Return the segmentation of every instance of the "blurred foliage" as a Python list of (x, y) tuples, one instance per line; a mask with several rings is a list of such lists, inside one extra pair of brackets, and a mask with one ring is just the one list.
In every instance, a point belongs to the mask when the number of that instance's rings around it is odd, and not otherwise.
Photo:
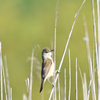
[[(41, 52), (44, 47), (49, 47), (50, 49), (54, 38), (54, 28), (55, 20), (56, 4), (56, 0), (9, 0), (7, 1), (3, 0), (5, 1), (0, 1), (0, 39), (2, 43), (2, 50), (3, 56), (6, 55), (9, 74), (10, 84), (12, 88), (13, 94), (13, 100), (22, 100), (22, 96), (24, 92), (27, 95), (25, 80), (28, 76), (29, 77), (31, 62), (29, 58), (31, 57), (32, 49), (34, 46), (38, 44), (41, 48), (37, 48), (36, 47), (34, 56), (36, 57), (39, 62), (38, 64), (34, 64), (33, 79), (33, 100), (40, 100), (41, 98), (41, 94), (39, 93), (40, 85), (40, 78), (41, 60), (42, 62), (41, 56)], [(87, 56), (86, 48), (85, 43), (83, 40), (84, 36), (83, 15), (85, 15), (90, 39), (91, 56), (92, 58), (93, 40), (93, 32), (92, 9), (91, 0), (87, 0), (81, 10), (77, 19), (68, 48), (70, 48), (71, 52), (72, 84), (71, 96), (71, 100), (75, 99), (75, 59), (77, 56), (78, 62), (78, 67), (80, 67), (82, 71), (83, 72), (81, 73), (86, 72), (88, 85), (89, 85), (89, 74)], [(56, 66), (57, 65), (56, 69), (58, 68), (64, 49), (67, 40), (72, 24), (74, 20), (74, 17), (80, 6), (83, 1), (84, 0), (60, 0), (59, 3), (60, 8), (58, 17), (57, 30), (57, 62)], [(63, 64), (60, 75), (61, 87), (62, 95), (63, 93), (64, 84), (63, 81), (63, 69), (66, 68), (67, 70), (67, 95), (68, 93), (68, 50), (67, 52)], [(46, 82), (44, 88), (44, 98), (45, 100), (49, 97), (50, 91), (52, 87), (48, 82)], [(82, 94), (83, 96), (82, 89), (82, 83), (81, 85), (79, 70), (78, 71), (78, 85), (79, 99), (83, 99)]]

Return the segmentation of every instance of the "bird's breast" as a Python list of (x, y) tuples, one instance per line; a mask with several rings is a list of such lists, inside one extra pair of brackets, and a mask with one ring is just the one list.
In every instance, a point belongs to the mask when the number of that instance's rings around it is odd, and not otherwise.
[(54, 65), (53, 62), (48, 73), (46, 77), (46, 79), (47, 79), (54, 75)]

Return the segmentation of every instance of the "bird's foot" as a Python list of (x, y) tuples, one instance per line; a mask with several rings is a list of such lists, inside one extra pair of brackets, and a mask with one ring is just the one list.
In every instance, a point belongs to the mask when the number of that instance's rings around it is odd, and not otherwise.
[(52, 89), (54, 86), (54, 84), (49, 81), (49, 79), (46, 80), (52, 85)]
[(61, 72), (60, 70), (56, 70), (55, 73), (57, 73), (57, 74)]
[(54, 88), (54, 84), (52, 82), (52, 88)]

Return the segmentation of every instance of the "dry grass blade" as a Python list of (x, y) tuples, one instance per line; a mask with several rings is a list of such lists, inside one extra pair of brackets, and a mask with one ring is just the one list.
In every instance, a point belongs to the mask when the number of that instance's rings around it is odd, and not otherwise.
[(23, 100), (27, 100), (27, 97), (24, 93), (23, 96)]
[[(92, 4), (93, 16), (93, 25), (94, 33), (94, 37), (95, 49), (96, 59), (96, 63), (97, 69), (99, 64), (98, 61), (99, 63), (98, 59), (99, 61), (98, 56), (99, 52), (97, 50), (97, 46), (96, 33), (96, 29), (95, 16), (94, 4), (94, 0), (92, 0)], [(98, 0), (97, 0), (98, 4), (97, 2), (97, 7), (98, 9), (99, 1)], [(97, 9), (97, 14), (99, 14), (98, 10)], [(97, 77), (97, 81), (99, 78), (99, 77)], [(97, 15), (97, 20), (98, 20), (98, 16)], [(98, 98), (99, 98), (100, 98), (99, 96), (98, 94)], [(99, 27), (98, 30), (99, 32)], [(99, 83), (98, 84), (100, 87)], [(99, 95), (99, 90), (98, 93)], [(98, 74), (96, 75), (98, 76)], [(98, 37), (98, 39), (99, 39), (99, 38)], [(98, 41), (99, 43), (99, 40)], [(98, 50), (99, 50), (99, 49), (98, 48)], [(98, 70), (97, 71), (98, 73)], [(99, 73), (100, 73), (100, 72), (99, 71)], [(98, 87), (98, 89), (99, 89), (99, 88)], [(100, 99), (98, 99), (99, 100), (100, 100)], [(97, 22), (98, 22), (98, 21), (97, 21)]]
[(83, 90), (83, 100), (84, 100), (84, 84), (82, 74), (80, 67), (79, 66), (79, 70), (81, 78)]
[(64, 100), (66, 100), (66, 67), (64, 70)]
[[(59, 10), (58, 6), (59, 0), (57, 0), (56, 9), (56, 15), (55, 20), (55, 24), (54, 37), (54, 72), (56, 68), (56, 34), (57, 22)], [(56, 90), (55, 77), (55, 73), (53, 77), (53, 82), (55, 86), (54, 93), (54, 100), (56, 100)]]
[(32, 51), (31, 66), (30, 74), (29, 87), (28, 100), (32, 100), (32, 88), (33, 76), (33, 61), (34, 51), (34, 47)]
[[(66, 44), (62, 58), (60, 63), (58, 71), (60, 72), (61, 67), (65, 56), (65, 52), (66, 53), (69, 42), (69, 41), (71, 37), (74, 26), (78, 15), (82, 7), (86, 0), (84, 0), (77, 13), (76, 14), (74, 21), (72, 25), (71, 31), (70, 31), (68, 39), (66, 43)], [(53, 93), (55, 87), (55, 85), (52, 89), (48, 100), (51, 100), (51, 97)], [(58, 79), (59, 73), (58, 73), (55, 79), (55, 84), (57, 80)]]
[(96, 59), (96, 63), (98, 66), (98, 58), (97, 47), (96, 34), (96, 29), (95, 16), (94, 4), (94, 0), (92, 0), (92, 5), (93, 17), (93, 23), (94, 35), (94, 39), (95, 47)]
[(91, 78), (90, 81), (87, 94), (87, 100), (89, 100), (90, 88), (91, 88), (92, 80)]
[(6, 74), (7, 86), (8, 98), (8, 100), (10, 100), (10, 90), (9, 77), (8, 72), (7, 63), (6, 56), (4, 56), (4, 58), (5, 70)]
[(54, 37), (54, 61), (56, 67), (56, 34), (57, 22), (59, 10), (58, 5), (59, 0), (57, 0), (56, 11), (55, 24)]
[(95, 93), (95, 87), (94, 74), (92, 67), (92, 64), (90, 52), (89, 41), (88, 34), (87, 27), (85, 19), (85, 16), (84, 18), (84, 23), (85, 33), (86, 43), (87, 53), (89, 65), (90, 78), (91, 80), (91, 76), (93, 78), (92, 85), (91, 84), (92, 90), (92, 96), (93, 100), (96, 100), (96, 93), (95, 95), (96, 91)]
[(76, 57), (75, 64), (76, 62), (75, 69), (76, 74), (75, 75), (76, 87), (75, 94), (76, 92), (76, 100), (78, 100), (78, 94), (77, 81), (77, 59)]
[(12, 100), (12, 88), (10, 88), (10, 99), (8, 100)]
[(84, 100), (88, 99), (87, 98), (87, 83), (86, 78), (86, 74), (84, 72)]
[(0, 44), (0, 72), (1, 84), (1, 100), (3, 100), (3, 78), (2, 74), (3, 76), (3, 70), (2, 72), (3, 67), (2, 60), (2, 54), (1, 50), (2, 46), (1, 48), (1, 41)]
[(87, 85), (86, 78), (86, 74), (84, 72), (84, 78), (83, 80), (81, 69), (79, 67), (79, 70), (81, 78), (83, 90), (83, 100), (89, 100), (90, 89), (92, 81), (90, 78), (89, 88), (88, 86), (88, 92), (87, 89)]
[[(93, 56), (93, 62), (92, 60), (93, 69), (94, 71), (95, 67), (94, 60), (95, 60), (94, 51), (94, 41), (93, 44), (93, 54), (92, 52)], [(93, 77), (95, 78), (95, 76)], [(94, 80), (95, 80), (96, 79), (94, 79)]]
[(2, 67), (3, 74), (4, 84), (5, 95), (5, 99), (7, 100), (7, 94), (6, 83), (5, 75), (4, 71), (4, 67)]
[(100, 14), (99, 16), (100, 10), (100, 6), (99, 8), (100, 1), (98, 0), (97, 1), (97, 23), (98, 37), (98, 61), (97, 59), (98, 63), (97, 70), (97, 75), (98, 89), (98, 100), (100, 100)]
[(29, 78), (28, 78), (24, 81), (26, 82), (27, 92), (29, 92)]
[(60, 100), (60, 80), (58, 76), (58, 94), (59, 98), (58, 96), (59, 100)]
[(30, 78), (28, 78), (25, 80), (27, 89), (28, 96), (28, 100), (32, 100), (32, 91), (33, 79), (33, 66), (34, 54), (34, 50), (36, 47), (36, 46), (40, 47), (38, 46), (40, 45), (35, 45), (32, 51), (31, 64), (30, 74)]

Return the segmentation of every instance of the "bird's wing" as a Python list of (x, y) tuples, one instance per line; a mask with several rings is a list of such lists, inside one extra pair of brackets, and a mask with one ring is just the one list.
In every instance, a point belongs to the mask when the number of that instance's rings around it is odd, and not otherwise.
[(52, 64), (52, 63), (51, 59), (45, 59), (47, 60), (43, 60), (42, 65), (42, 67), (41, 76), (43, 80), (45, 79), (49, 71)]

